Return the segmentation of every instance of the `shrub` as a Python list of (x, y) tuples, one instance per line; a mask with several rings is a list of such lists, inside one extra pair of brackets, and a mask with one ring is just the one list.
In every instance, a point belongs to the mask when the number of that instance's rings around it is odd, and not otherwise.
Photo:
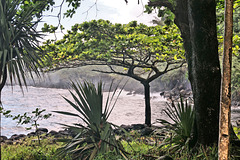
[(197, 132), (194, 129), (195, 116), (195, 112), (193, 108), (187, 101), (183, 102), (182, 97), (180, 101), (176, 106), (173, 101), (171, 105), (170, 106), (167, 102), (168, 106), (167, 108), (163, 110), (166, 115), (170, 118), (172, 122), (164, 120), (165, 119), (158, 119), (157, 121), (162, 124), (169, 133), (167, 137), (165, 139), (161, 146), (162, 147), (169, 150), (171, 152), (181, 151), (187, 148), (188, 148), (190, 143), (193, 142), (193, 132)]
[[(63, 111), (54, 111), (61, 114), (72, 116), (76, 117), (82, 120), (86, 124), (75, 124), (71, 126), (62, 124), (71, 130), (75, 131), (78, 134), (72, 139), (65, 139), (66, 145), (59, 150), (58, 155), (60, 156), (64, 156), (67, 154), (71, 154), (73, 157), (73, 159), (93, 159), (99, 154), (103, 154), (110, 151), (116, 154), (123, 153), (123, 149), (121, 143), (116, 139), (113, 128), (117, 126), (107, 121), (116, 103), (116, 100), (114, 100), (114, 96), (117, 92), (117, 87), (113, 92), (111, 96), (110, 93), (113, 83), (111, 83), (108, 96), (104, 107), (103, 105), (102, 82), (98, 82), (97, 89), (94, 84), (90, 82), (78, 83), (72, 82), (72, 87), (75, 92), (75, 95), (71, 90), (70, 92), (74, 101), (73, 102), (66, 98), (64, 98), (77, 112), (77, 114)], [(117, 97), (119, 96), (122, 90), (121, 90)]]

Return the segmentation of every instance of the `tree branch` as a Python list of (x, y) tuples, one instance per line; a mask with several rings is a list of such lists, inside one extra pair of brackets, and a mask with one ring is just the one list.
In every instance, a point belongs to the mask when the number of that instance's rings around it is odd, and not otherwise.
[(171, 3), (167, 0), (162, 0), (160, 1), (153, 1), (155, 2), (150, 1), (148, 2), (148, 6), (153, 7), (163, 7), (161, 6), (166, 7), (169, 9), (174, 13), (175, 11), (174, 6), (171, 4), (173, 3)]
[(117, 71), (112, 68), (111, 65), (108, 65), (108, 67), (112, 70), (110, 71), (105, 71), (94, 69), (91, 71), (95, 71), (97, 72), (111, 74), (111, 73), (120, 75), (125, 76), (131, 77), (132, 78), (136, 80), (141, 82), (146, 81), (145, 79), (141, 77), (136, 75), (135, 73), (134, 75), (133, 69), (135, 69), (130, 67), (127, 73)]

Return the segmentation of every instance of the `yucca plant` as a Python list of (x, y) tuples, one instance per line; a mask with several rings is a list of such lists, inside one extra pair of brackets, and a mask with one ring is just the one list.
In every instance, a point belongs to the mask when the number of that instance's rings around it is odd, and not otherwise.
[[(24, 83), (26, 86), (26, 73), (29, 73), (33, 79), (32, 73), (36, 72), (36, 75), (40, 76), (39, 67), (42, 67), (41, 59), (38, 52), (40, 49), (38, 46), (39, 38), (41, 38), (41, 34), (36, 30), (36, 26), (39, 20), (33, 22), (35, 9), (40, 6), (37, 5), (31, 8), (25, 10), (21, 9), (23, 1), (21, 0), (0, 0), (0, 108), (2, 108), (1, 97), (1, 92), (6, 83), (8, 77), (13, 84), (13, 81), (17, 81), (21, 87)], [(0, 113), (0, 121), (1, 119), (1, 111)], [(0, 160), (1, 158), (1, 151), (0, 153)], [(0, 147), (1, 150), (1, 144)]]
[(63, 125), (78, 134), (71, 139), (63, 140), (67, 142), (65, 146), (59, 149), (58, 155), (60, 156), (71, 155), (75, 159), (88, 159), (92, 160), (96, 155), (105, 153), (111, 151), (117, 154), (124, 153), (123, 148), (120, 142), (116, 139), (113, 128), (117, 126), (107, 121), (116, 103), (116, 101), (122, 90), (121, 89), (117, 96), (115, 100), (113, 96), (117, 94), (117, 88), (110, 94), (111, 89), (113, 83), (111, 83), (108, 96), (104, 107), (103, 103), (103, 99), (102, 82), (98, 82), (97, 89), (94, 84), (90, 82), (85, 81), (84, 83), (76, 83), (72, 82), (72, 88), (75, 92), (70, 91), (74, 102), (64, 97), (64, 98), (76, 111), (76, 113), (72, 113), (63, 111), (54, 111), (54, 112), (75, 117), (81, 119), (85, 124), (75, 124), (72, 126), (67, 125)]
[(195, 110), (194, 110), (192, 105), (190, 105), (186, 99), (185, 103), (184, 103), (182, 97), (180, 101), (176, 106), (174, 102), (171, 103), (171, 105), (167, 103), (168, 107), (162, 111), (170, 118), (170, 121), (169, 121), (162, 119), (158, 119), (157, 122), (161, 123), (170, 134), (165, 138), (164, 143), (162, 143), (161, 147), (163, 147), (168, 150), (173, 152), (182, 150), (188, 148), (190, 143), (193, 142), (193, 133), (197, 131), (194, 130), (195, 116)]
[(0, 92), (6, 82), (7, 76), (10, 78), (10, 82), (17, 81), (21, 87), (24, 83), (26, 86), (26, 73), (29, 73), (31, 78), (33, 72), (40, 76), (39, 68), (43, 65), (39, 55), (41, 50), (39, 46), (39, 41), (43, 35), (36, 31), (36, 26), (40, 20), (33, 21), (34, 17), (34, 12), (39, 6), (37, 5), (31, 8), (25, 10), (21, 9), (22, 4), (23, 5), (21, 0), (0, 0), (0, 81)]

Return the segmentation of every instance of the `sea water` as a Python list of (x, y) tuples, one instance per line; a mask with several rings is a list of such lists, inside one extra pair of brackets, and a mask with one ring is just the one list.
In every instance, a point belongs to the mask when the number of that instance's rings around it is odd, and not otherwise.
[[(59, 123), (66, 124), (83, 123), (81, 120), (75, 117), (62, 115), (51, 111), (66, 111), (76, 113), (78, 112), (70, 106), (63, 97), (73, 100), (71, 96), (68, 89), (45, 88), (29, 86), (27, 89), (23, 87), (23, 91), (18, 85), (12, 87), (10, 86), (5, 86), (2, 92), (2, 100), (3, 106), (5, 110), (11, 110), (11, 115), (16, 115), (20, 114), (22, 115), (26, 112), (31, 112), (38, 108), (47, 110), (43, 114), (51, 113), (53, 115), (48, 119), (39, 120), (40, 127), (48, 128), (49, 131), (53, 130), (57, 131), (63, 129)], [(125, 124), (135, 124), (139, 123), (143, 124), (145, 120), (145, 105), (144, 96), (140, 94), (132, 94), (124, 90), (120, 95), (118, 99), (115, 107), (112, 113), (109, 118), (109, 121), (113, 123), (118, 125)], [(9, 137), (14, 134), (26, 134), (35, 129), (29, 130), (24, 129), (27, 127), (31, 127), (31, 124), (23, 125), (17, 125), (16, 120), (15, 121), (10, 118), (6, 118), (2, 116), (1, 125), (1, 134)], [(162, 118), (166, 119), (167, 117), (162, 113), (162, 109), (166, 107), (166, 100), (159, 95), (159, 93), (151, 93), (152, 118), (152, 122), (156, 122), (156, 119)], [(103, 95), (105, 105), (106, 98), (109, 92), (104, 92)]]

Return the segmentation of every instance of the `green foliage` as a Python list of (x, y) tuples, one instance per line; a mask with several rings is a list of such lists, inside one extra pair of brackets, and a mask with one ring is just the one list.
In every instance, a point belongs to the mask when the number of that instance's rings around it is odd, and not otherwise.
[(181, 98), (180, 104), (179, 102), (176, 106), (173, 101), (171, 105), (169, 105), (169, 103), (167, 108), (163, 110), (166, 115), (172, 120), (168, 121), (163, 119), (158, 119), (157, 121), (165, 126), (166, 130), (168, 130), (170, 134), (169, 135), (164, 141), (161, 146), (166, 149), (170, 151), (169, 152), (173, 153), (177, 151), (180, 152), (184, 150), (189, 148), (190, 143), (193, 139), (193, 132), (197, 132), (194, 129), (195, 116), (195, 112), (193, 108), (190, 104), (189, 105), (186, 99), (185, 104)]
[(109, 151), (111, 152), (107, 152), (102, 154), (97, 155), (94, 159), (95, 160), (122, 160), (123, 159), (122, 156), (118, 155), (117, 155), (113, 152)]
[(154, 148), (154, 146), (152, 145), (147, 144), (142, 141), (136, 140), (134, 141), (129, 142), (125, 141), (122, 141), (122, 143), (124, 147), (124, 148), (127, 152), (131, 154), (131, 158), (134, 159), (143, 159), (144, 157), (144, 155), (146, 155), (150, 153), (151, 153), (151, 152)]
[(45, 1), (41, 0), (19, 0), (21, 5), (20, 6), (19, 10), (17, 11), (20, 12), (24, 12), (30, 10), (32, 10), (32, 13), (31, 13), (34, 19), (35, 17), (37, 18), (41, 18), (44, 11), (46, 11), (50, 10), (51, 6), (52, 6), (56, 3), (52, 0), (43, 0)]
[[(158, 12), (157, 16), (162, 18), (165, 24), (168, 25), (172, 25), (174, 24), (174, 20), (175, 16), (172, 11), (175, 7), (176, 5), (176, 1), (172, 0), (170, 0), (168, 1), (172, 4), (173, 8), (168, 8), (164, 6), (151, 6), (145, 5), (145, 10), (144, 12), (149, 14), (156, 10), (157, 10), (157, 14)], [(149, 1), (153, 2), (156, 0), (151, 0)]]
[(237, 127), (233, 127), (233, 129), (238, 138), (240, 139), (240, 128)]
[(6, 110), (2, 107), (0, 107), (0, 114), (1, 114), (7, 118), (10, 117), (12, 117), (11, 112), (11, 110)]
[[(22, 5), (20, 1), (5, 0), (0, 2), (0, 60), (1, 58), (0, 68), (1, 78), (6, 80), (7, 76), (10, 78), (10, 82), (13, 82), (13, 80), (18, 81), (20, 86), (22, 86), (22, 82), (26, 85), (25, 74), (29, 73), (31, 77), (33, 72), (40, 76), (39, 69), (42, 65), (42, 62), (39, 56), (40, 53), (36, 52), (42, 50), (38, 46), (39, 38), (41, 38), (41, 34), (34, 29), (38, 21), (32, 21), (34, 15), (33, 11), (35, 10), (37, 6), (30, 8), (22, 10), (20, 9)], [(5, 84), (4, 80), (1, 82), (1, 86)]]
[[(22, 115), (18, 114), (17, 116), (13, 117), (13, 120), (18, 120), (18, 122), (16, 123), (23, 125), (23, 124), (27, 124), (32, 123), (32, 127), (33, 126), (37, 129), (39, 125), (37, 122), (40, 120), (44, 119), (48, 119), (52, 114), (48, 113), (49, 114), (43, 114), (45, 115), (41, 114), (46, 111), (45, 109), (41, 110), (38, 109), (40, 108), (36, 108), (36, 110), (34, 111), (32, 111), (32, 115), (29, 116), (29, 112), (28, 114), (27, 112)], [(29, 129), (27, 130), (31, 129), (31, 127), (26, 129)]]
[[(240, 35), (239, 37), (236, 33), (233, 37), (233, 46), (232, 50), (233, 54), (232, 61), (232, 75), (231, 79), (232, 87), (232, 100), (235, 101), (239, 101), (240, 99), (240, 74), (239, 76), (240, 70), (240, 66), (239, 64), (240, 60), (240, 56), (239, 52), (240, 50), (239, 46), (240, 42)], [(222, 59), (223, 49), (223, 36), (218, 36), (218, 40), (220, 45), (219, 46), (220, 61)]]
[(119, 24), (113, 24), (108, 21), (102, 20), (92, 20), (92, 21), (74, 25), (70, 31), (62, 39), (55, 42), (47, 41), (42, 47), (52, 59), (54, 66), (50, 64), (46, 63), (46, 66), (52, 67), (64, 64), (64, 63), (79, 60), (77, 61), (94, 60), (101, 61), (107, 64), (113, 64), (127, 67), (131, 64), (139, 66), (143, 68), (149, 68), (153, 65), (156, 66), (159, 62), (174, 61), (184, 58), (184, 52), (182, 42), (179, 32), (176, 26), (160, 26), (150, 27), (143, 24), (139, 24), (135, 21), (125, 25)]
[[(110, 96), (111, 84), (109, 92), (106, 102), (105, 106), (103, 105), (102, 82), (98, 83), (97, 88), (93, 83), (87, 82), (82, 83), (84, 84), (76, 83), (72, 83), (72, 87), (76, 94), (71, 91), (70, 92), (75, 103), (66, 98), (64, 98), (77, 112), (77, 114), (63, 111), (54, 111), (61, 114), (72, 116), (80, 119), (86, 124), (74, 124), (74, 126), (63, 125), (67, 127), (71, 130), (73, 130), (78, 134), (72, 139), (67, 139), (67, 144), (59, 150), (58, 155), (60, 156), (64, 156), (68, 154), (72, 155), (74, 159), (83, 159), (87, 158), (91, 160), (98, 154), (104, 154), (105, 152), (112, 151), (116, 154), (122, 153), (123, 149), (119, 141), (117, 140), (113, 131), (113, 127), (116, 126), (108, 122), (107, 120), (111, 113), (115, 105), (116, 101), (113, 100), (114, 95), (117, 94), (117, 87), (113, 92), (112, 96)], [(119, 96), (122, 90), (121, 90), (117, 97)]]
[[(49, 114), (43, 114), (45, 115), (41, 114), (46, 111), (45, 109), (41, 110), (40, 111), (37, 107), (35, 111), (32, 111), (32, 115), (29, 116), (29, 113), (26, 112), (22, 115), (18, 114), (18, 115), (13, 117), (13, 120), (18, 120), (17, 124), (22, 124), (20, 125), (27, 124), (31, 123), (31, 126), (35, 127), (36, 132), (38, 128), (38, 125), (39, 127), (38, 121), (43, 119), (47, 119), (53, 114), (47, 113)], [(38, 141), (40, 145), (40, 137), (37, 131)], [(25, 128), (28, 130), (32, 129), (32, 127), (27, 127), (29, 128)]]
[[(56, 143), (53, 141), (55, 141), (53, 137), (49, 137), (45, 139), (41, 140), (41, 145), (39, 145), (34, 141), (33, 140), (37, 137), (31, 137), (19, 141), (13, 145), (1, 144), (2, 155), (2, 159), (15, 160), (23, 160), (21, 159), (28, 160), (59, 160), (59, 158), (55, 156), (57, 149), (58, 148), (64, 144), (60, 143)], [(62, 159), (64, 160), (70, 160), (72, 159), (68, 156), (67, 156)]]
[[(59, 148), (65, 144), (61, 142), (56, 142), (56, 139), (53, 137), (47, 137), (46, 139), (42, 139), (41, 146), (35, 141), (36, 137), (31, 137), (20, 141), (16, 142), (12, 145), (2, 144), (2, 159), (15, 160), (22, 160), (20, 159), (29, 160), (56, 160), (60, 159), (56, 155), (58, 147)], [(152, 159), (156, 159), (163, 155), (168, 155), (169, 153), (163, 149), (159, 148), (159, 144), (161, 141), (152, 136), (148, 137), (140, 137), (140, 135), (134, 133), (135, 137), (132, 141), (120, 140), (125, 150), (129, 152), (128, 158), (131, 159), (141, 160)], [(200, 145), (200, 146), (193, 148), (189, 150), (185, 148), (180, 154), (179, 152), (171, 153), (170, 155), (173, 159), (180, 160), (213, 160), (217, 159), (217, 146), (205, 147)], [(123, 160), (124, 158), (120, 155), (116, 155), (116, 153), (112, 151), (99, 154), (93, 160)], [(239, 159), (240, 148), (235, 146), (231, 146), (231, 159), (235, 160)], [(71, 160), (73, 159), (70, 155), (66, 155), (68, 156), (62, 158), (62, 160)], [(157, 143), (152, 144), (148, 144), (148, 140), (152, 140)], [(237, 128), (234, 128), (235, 131)]]

